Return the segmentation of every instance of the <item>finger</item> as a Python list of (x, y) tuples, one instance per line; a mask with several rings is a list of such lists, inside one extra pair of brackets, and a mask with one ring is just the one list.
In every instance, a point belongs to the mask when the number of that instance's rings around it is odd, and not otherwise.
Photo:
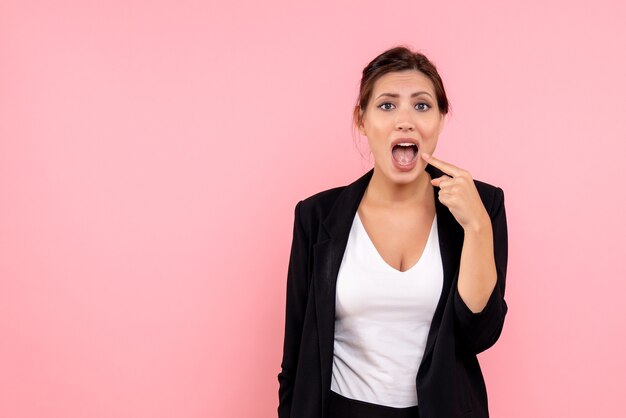
[(452, 180), (452, 177), (449, 176), (444, 174), (443, 176), (436, 178), (431, 180), (431, 184), (434, 186), (438, 187), (442, 187), (442, 182), (446, 182), (448, 180)]
[(448, 207), (450, 207), (451, 201), (450, 202), (451, 197), (452, 196), (448, 193), (443, 192), (443, 190), (439, 190), (438, 196), (438, 200), (445, 206)]
[(458, 167), (444, 161), (436, 158), (426, 153), (422, 153), (422, 158), (430, 164), (438, 168), (443, 171), (443, 172), (452, 176), (458, 176), (462, 174), (462, 170)]

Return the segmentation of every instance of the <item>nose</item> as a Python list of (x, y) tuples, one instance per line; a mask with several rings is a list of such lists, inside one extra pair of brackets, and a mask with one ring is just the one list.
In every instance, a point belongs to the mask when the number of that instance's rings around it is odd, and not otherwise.
[(415, 129), (415, 125), (411, 117), (411, 113), (404, 111), (398, 111), (397, 116), (396, 129), (402, 131), (412, 131)]
[(415, 127), (414, 128), (414, 124), (411, 121), (407, 119), (402, 119), (404, 120), (400, 121), (396, 124), (396, 129), (402, 131), (413, 131)]

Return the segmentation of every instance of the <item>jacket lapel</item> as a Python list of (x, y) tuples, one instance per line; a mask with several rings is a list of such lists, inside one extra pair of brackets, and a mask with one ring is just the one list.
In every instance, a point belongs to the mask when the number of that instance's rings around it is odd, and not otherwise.
[(317, 321), (318, 328), (321, 376), (324, 398), (321, 406), (325, 409), (326, 395), (330, 387), (334, 341), (334, 330), (336, 286), (338, 273), (347, 243), (351, 226), (359, 205), (373, 173), (373, 168), (361, 177), (349, 185), (341, 192), (327, 216), (323, 221), (318, 242), (313, 246), (313, 286), (315, 294)]
[[(432, 320), (427, 340), (423, 359), (427, 358), (433, 350), (435, 341), (439, 330), (448, 298), (451, 293), (451, 286), (456, 285), (464, 235), (463, 229), (446, 206), (441, 203), (438, 198), (439, 187), (434, 187), (434, 196), (437, 218), (439, 244), (443, 270), (443, 286), (439, 301)], [(433, 166), (427, 164), (426, 169), (430, 174), (433, 179), (445, 174), (440, 170)]]
[[(313, 247), (314, 264), (313, 269), (313, 287), (315, 295), (321, 369), (321, 377), (324, 387), (323, 393), (328, 393), (330, 387), (334, 341), (335, 302), (337, 277), (347, 243), (351, 226), (365, 191), (373, 174), (373, 168), (357, 180), (345, 187), (336, 200), (330, 211), (322, 223), (323, 227), (317, 241)], [(446, 206), (439, 202), (438, 195), (439, 188), (434, 186), (434, 197), (436, 208), (439, 239), (444, 275), (443, 289), (433, 318), (426, 345), (424, 359), (432, 351), (442, 317), (446, 301), (454, 276), (457, 272), (463, 233), (462, 229)], [(427, 163), (426, 170), (433, 179), (445, 174), (442, 171)]]

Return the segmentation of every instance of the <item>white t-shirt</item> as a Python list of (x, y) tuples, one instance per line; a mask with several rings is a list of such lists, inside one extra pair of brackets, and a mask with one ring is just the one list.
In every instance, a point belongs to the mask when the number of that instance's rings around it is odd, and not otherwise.
[(431, 322), (443, 288), (443, 268), (440, 251), (436, 214), (424, 250), (418, 262), (407, 271), (401, 272), (390, 266), (378, 252), (368, 235), (357, 212), (352, 225), (337, 280), (336, 299), (335, 334), (331, 390), (349, 398), (399, 408), (417, 405), (416, 376), (422, 359)]

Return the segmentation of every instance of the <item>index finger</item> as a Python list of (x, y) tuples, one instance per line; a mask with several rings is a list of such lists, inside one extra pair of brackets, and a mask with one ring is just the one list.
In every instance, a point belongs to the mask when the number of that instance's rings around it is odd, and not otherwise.
[(430, 164), (438, 168), (445, 173), (453, 177), (461, 175), (462, 171), (460, 168), (444, 161), (436, 158), (426, 153), (422, 153), (422, 157)]

